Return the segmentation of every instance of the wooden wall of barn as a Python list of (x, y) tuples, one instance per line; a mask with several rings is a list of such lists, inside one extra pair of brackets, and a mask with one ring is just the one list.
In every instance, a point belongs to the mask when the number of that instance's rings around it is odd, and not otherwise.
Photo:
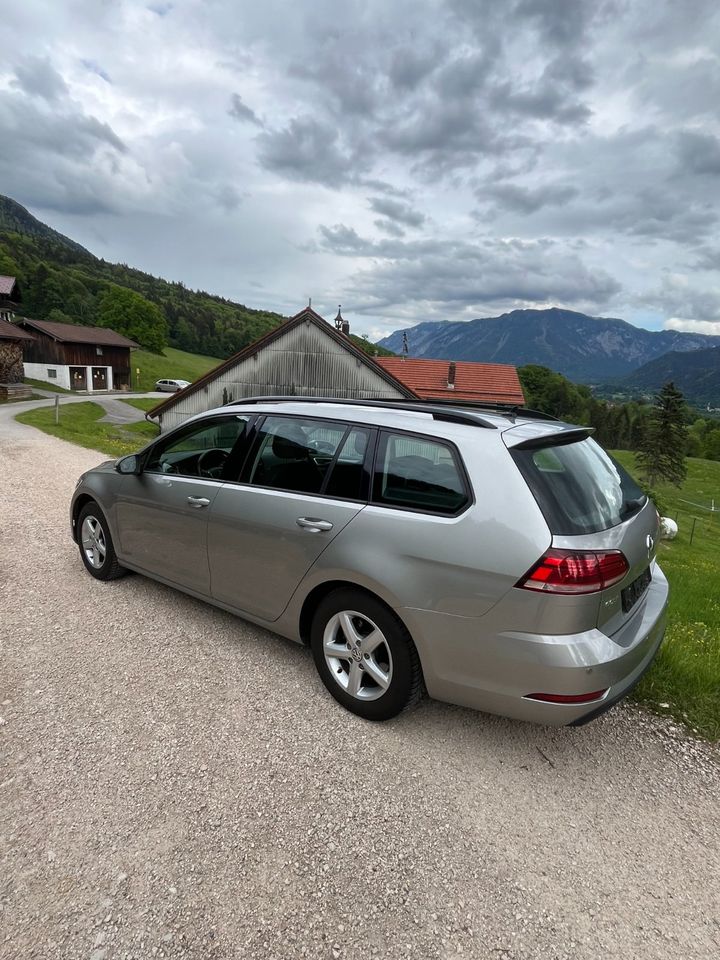
[(72, 343), (61, 343), (34, 330), (36, 341), (28, 343), (25, 349), (25, 360), (30, 363), (44, 363), (64, 365), (95, 366), (109, 366), (130, 369), (130, 350), (126, 347), (101, 346), (102, 354), (98, 354), (96, 345), (92, 344)]
[(376, 399), (396, 399), (404, 396), (373, 370), (311, 322), (307, 321), (277, 338), (256, 354), (225, 370), (215, 379), (204, 387), (180, 400), (163, 413), (161, 427), (163, 432), (173, 428), (189, 417), (221, 405), (228, 400), (254, 396), (269, 395), (326, 396), (337, 398)]

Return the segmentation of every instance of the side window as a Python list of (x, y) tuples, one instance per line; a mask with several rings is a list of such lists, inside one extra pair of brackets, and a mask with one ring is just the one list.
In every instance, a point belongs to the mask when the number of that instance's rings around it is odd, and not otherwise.
[(468, 502), (468, 497), (454, 450), (445, 443), (418, 437), (388, 433), (383, 433), (380, 440), (373, 486), (373, 500), (377, 503), (452, 515)]
[(329, 467), (347, 430), (347, 425), (307, 419), (283, 417), (267, 417), (259, 431), (254, 460), (249, 482), (254, 485), (287, 490), (295, 492), (320, 493)]
[(364, 464), (366, 453), (370, 440), (370, 431), (362, 428), (353, 428), (348, 433), (340, 449), (323, 492), (324, 494), (354, 500), (365, 499), (367, 495), (364, 486)]
[(148, 471), (219, 480), (231, 480), (237, 477), (241, 464), (237, 459), (242, 455), (246, 430), (250, 417), (234, 415), (226, 417), (217, 417), (193, 425), (178, 435), (174, 435), (168, 442), (156, 444), (144, 469)]

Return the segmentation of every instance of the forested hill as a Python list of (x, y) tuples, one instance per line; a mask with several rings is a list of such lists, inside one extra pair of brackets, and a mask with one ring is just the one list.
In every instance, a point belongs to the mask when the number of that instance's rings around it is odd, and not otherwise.
[(144, 305), (136, 298), (131, 298), (130, 308), (138, 308), (143, 320), (132, 330), (149, 349), (161, 349), (164, 341), (183, 350), (218, 357), (227, 357), (279, 324), (284, 318), (278, 313), (253, 309), (205, 292), (188, 290), (182, 283), (171, 283), (125, 265), (106, 262), (36, 219), (22, 206), (9, 198), (0, 196), (0, 274), (17, 276), (22, 292), (21, 313), (29, 317), (93, 325), (104, 325), (106, 316), (118, 313), (109, 307), (122, 305), (127, 312), (128, 297), (116, 288), (126, 288), (155, 305), (154, 309), (139, 310)]

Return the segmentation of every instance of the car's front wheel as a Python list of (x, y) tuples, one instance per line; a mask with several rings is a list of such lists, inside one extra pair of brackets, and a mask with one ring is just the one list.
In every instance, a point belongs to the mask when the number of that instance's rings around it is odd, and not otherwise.
[(351, 588), (340, 588), (327, 596), (318, 606), (311, 626), (311, 646), (315, 663), (323, 683), (335, 699), (350, 711), (368, 720), (388, 720), (420, 698), (422, 690), (422, 673), (419, 658), (411, 637), (401, 621), (380, 601), (363, 591)]
[(126, 571), (118, 562), (106, 518), (96, 502), (90, 502), (81, 509), (77, 522), (78, 543), (82, 560), (89, 573), (97, 579), (105, 581), (115, 579), (124, 575)]

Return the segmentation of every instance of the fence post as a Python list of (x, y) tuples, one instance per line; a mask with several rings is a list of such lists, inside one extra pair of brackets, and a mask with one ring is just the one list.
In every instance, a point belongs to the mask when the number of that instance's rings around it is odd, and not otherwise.
[(698, 518), (693, 518), (693, 522), (690, 535), (689, 544), (692, 545), (695, 527), (697, 519)]
[(56, 393), (55, 400), (55, 424), (57, 425), (59, 422), (59, 409), (60, 397)]

